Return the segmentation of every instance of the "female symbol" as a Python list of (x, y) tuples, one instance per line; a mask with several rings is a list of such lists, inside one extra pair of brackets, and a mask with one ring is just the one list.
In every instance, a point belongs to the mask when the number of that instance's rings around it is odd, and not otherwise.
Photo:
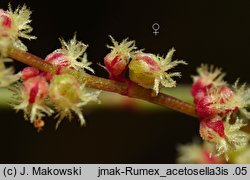
[(153, 31), (154, 29), (153, 33), (155, 36), (160, 32), (158, 30), (160, 29), (160, 25), (158, 23), (154, 23), (152, 26)]

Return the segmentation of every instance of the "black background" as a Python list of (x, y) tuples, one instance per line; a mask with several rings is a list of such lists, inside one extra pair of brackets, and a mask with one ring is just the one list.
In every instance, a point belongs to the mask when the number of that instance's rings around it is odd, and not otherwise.
[[(9, 1), (14, 7), (25, 3), (32, 11), (32, 25), (34, 29), (33, 34), (39, 38), (33, 42), (23, 41), (29, 46), (29, 51), (41, 57), (45, 57), (49, 53), (60, 47), (58, 37), (70, 39), (76, 31), (78, 38), (90, 46), (87, 50), (89, 59), (94, 62), (93, 66), (98, 76), (107, 77), (107, 73), (95, 63), (101, 62), (108, 51), (105, 45), (110, 43), (109, 34), (119, 41), (127, 37), (134, 40), (139, 48), (145, 48), (145, 51), (164, 55), (172, 47), (176, 48), (175, 58), (186, 60), (190, 65), (176, 68), (181, 71), (183, 76), (178, 83), (191, 83), (190, 75), (195, 73), (196, 67), (203, 63), (213, 64), (222, 67), (227, 73), (226, 81), (233, 82), (239, 77), (244, 81), (249, 81), (250, 39), (250, 4), (245, 1), (180, 1), (176, 0), (148, 1), (117, 1), (106, 0), (100, 1), (96, 0), (86, 1), (58, 1), (52, 0), (34, 1), (10, 0), (12, 1), (0, 0), (0, 7), (6, 9)], [(132, 112), (126, 109), (117, 109), (113, 110), (97, 110), (86, 114), (87, 128), (80, 128), (77, 122), (63, 122), (59, 130), (54, 131), (54, 121), (49, 121), (43, 133), (37, 134), (30, 124), (22, 120), (22, 113), (15, 114), (12, 110), (0, 110), (0, 138), (1, 142), (0, 161), (4, 163), (12, 163), (16, 162), (23, 163), (174, 163), (176, 154), (176, 144), (191, 141), (193, 135), (198, 134), (198, 123), (196, 119), (174, 112), (165, 111), (155, 112)], [(155, 37), (152, 32), (152, 25), (155, 21), (160, 24), (160, 34)], [(15, 64), (19, 69), (25, 66), (16, 62)]]

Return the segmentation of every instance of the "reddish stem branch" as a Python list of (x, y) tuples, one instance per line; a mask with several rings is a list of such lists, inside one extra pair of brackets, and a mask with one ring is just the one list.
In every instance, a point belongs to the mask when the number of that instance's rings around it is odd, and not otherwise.
[[(70, 74), (77, 78), (80, 83), (85, 83), (87, 87), (108, 91), (114, 92), (123, 95), (139, 99), (141, 99), (163, 106), (180, 112), (194, 117), (197, 117), (195, 110), (193, 105), (180, 100), (174, 97), (164, 94), (160, 94), (157, 96), (152, 96), (152, 90), (146, 89), (133, 83), (124, 83), (118, 82), (103, 78), (98, 77), (74, 70), (66, 68), (64, 68), (62, 72)], [(8, 52), (9, 57), (31, 66), (35, 67), (42, 71), (49, 72), (54, 74), (58, 71), (57, 67), (30, 53), (14, 48), (10, 48)]]
[[(64, 73), (72, 74), (76, 79), (77, 78), (80, 83), (85, 83), (87, 87), (108, 91), (135, 98), (145, 100), (149, 102), (157, 104), (177, 111), (194, 117), (197, 117), (194, 106), (193, 105), (171, 96), (161, 93), (156, 96), (152, 96), (152, 90), (143, 88), (134, 83), (130, 82), (124, 83), (113, 81), (108, 79), (102, 78), (82, 72), (66, 68), (62, 69)], [(42, 71), (49, 72), (52, 74), (56, 74), (58, 71), (58, 67), (57, 67), (30, 53), (13, 48), (10, 48), (8, 52), (9, 57), (31, 66), (35, 67)], [(249, 125), (242, 128), (243, 131), (250, 133), (250, 127)]]

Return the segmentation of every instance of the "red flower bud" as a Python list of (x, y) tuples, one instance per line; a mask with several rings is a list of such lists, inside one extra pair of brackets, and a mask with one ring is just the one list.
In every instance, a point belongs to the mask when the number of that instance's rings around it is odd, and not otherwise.
[(203, 83), (201, 79), (196, 80), (192, 85), (191, 90), (192, 97), (193, 96), (197, 96), (195, 95), (201, 91), (205, 93), (206, 91), (207, 86)]
[(38, 69), (33, 67), (28, 67), (24, 68), (21, 72), (22, 76), (21, 75), (22, 80), (27, 80), (28, 79), (36, 76), (40, 74), (38, 73), (40, 73)]
[(104, 61), (105, 66), (109, 74), (109, 78), (113, 80), (119, 81), (123, 81), (125, 78), (125, 71), (127, 70), (128, 60), (127, 60), (123, 58), (119, 55), (115, 55), (115, 56), (111, 53), (110, 53), (105, 56)]
[(0, 17), (1, 25), (3, 28), (10, 29), (12, 25), (12, 20), (8, 12), (3, 10), (0, 10)]
[(209, 105), (212, 105), (212, 102), (211, 97), (207, 96), (205, 96), (197, 102), (196, 107), (196, 111), (200, 118), (202, 118), (211, 117), (215, 115), (216, 111), (217, 110), (213, 108)]
[(203, 139), (211, 142), (215, 142), (217, 143), (219, 141), (218, 138), (225, 138), (224, 125), (224, 124), (221, 118), (220, 117), (216, 117), (212, 119), (208, 118), (201, 120), (200, 125), (200, 134)]
[(138, 48), (135, 47), (135, 42), (133, 41), (129, 41), (126, 39), (119, 43), (118, 42), (114, 40), (114, 38), (110, 36), (113, 46), (108, 46), (110, 45), (106, 46), (111, 49), (111, 52), (107, 54), (104, 58), (105, 69), (107, 70), (109, 74), (109, 78), (113, 80), (120, 81), (125, 81), (125, 71), (127, 70), (128, 64), (131, 58), (134, 54), (135, 53), (134, 50)]
[(51, 53), (45, 58), (45, 61), (49, 62), (57, 66), (61, 66), (66, 67), (70, 65), (70, 63), (67, 57), (67, 56), (64, 55), (64, 53), (57, 51), (55, 51)]
[(150, 88), (154, 90), (154, 95), (158, 94), (161, 86), (166, 87), (175, 87), (176, 85), (176, 81), (172, 78), (176, 76), (179, 77), (182, 75), (178, 72), (169, 72), (170, 70), (179, 64), (186, 64), (186, 62), (177, 60), (173, 61), (172, 60), (173, 53), (175, 52), (175, 49), (171, 48), (165, 58), (152, 54), (144, 53), (141, 52), (136, 54), (131, 61), (129, 65), (129, 74), (130, 80), (136, 83), (145, 88)]
[(225, 86), (221, 86), (219, 89), (219, 94), (220, 94), (222, 98), (221, 99), (221, 103), (225, 103), (225, 101), (230, 100), (228, 99), (234, 95), (234, 93), (231, 88), (228, 88), (230, 87), (223, 85)]

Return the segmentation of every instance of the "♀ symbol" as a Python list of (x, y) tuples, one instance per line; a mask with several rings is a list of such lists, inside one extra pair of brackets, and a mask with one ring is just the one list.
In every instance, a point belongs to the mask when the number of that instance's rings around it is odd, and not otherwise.
[(154, 23), (152, 26), (153, 31), (154, 29), (153, 33), (155, 36), (160, 33), (159, 32), (158, 30), (160, 29), (160, 25), (158, 23)]

